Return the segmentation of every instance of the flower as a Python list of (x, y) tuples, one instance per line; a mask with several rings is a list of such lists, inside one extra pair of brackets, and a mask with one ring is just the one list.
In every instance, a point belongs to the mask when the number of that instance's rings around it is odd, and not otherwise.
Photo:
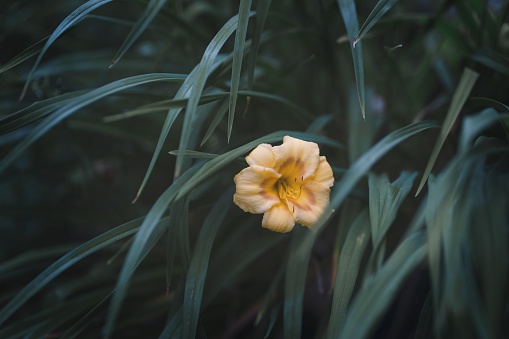
[(285, 233), (291, 231), (296, 223), (310, 227), (317, 221), (329, 205), (330, 189), (334, 182), (332, 170), (325, 156), (320, 156), (318, 144), (301, 140), (285, 135), (282, 145), (274, 147), (268, 144), (260, 144), (245, 158), (250, 167), (245, 168), (233, 178), (237, 188), (233, 200), (240, 208), (246, 212), (257, 214), (263, 213), (262, 226), (273, 231)]

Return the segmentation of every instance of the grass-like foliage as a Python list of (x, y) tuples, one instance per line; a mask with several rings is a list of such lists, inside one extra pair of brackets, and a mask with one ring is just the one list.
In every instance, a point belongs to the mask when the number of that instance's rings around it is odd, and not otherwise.
[[(20, 1), (0, 3), (0, 280), (0, 338), (446, 338), (509, 338), (509, 1), (373, 1), (335, 0), (307, 1), (62, 0)], [(261, 227), (262, 216), (245, 213), (233, 203), (234, 176), (247, 166), (244, 157), (261, 143), (280, 145), (286, 135), (317, 143), (336, 176), (330, 195), (330, 207), (310, 229), (297, 224), (291, 233), (277, 234)]]

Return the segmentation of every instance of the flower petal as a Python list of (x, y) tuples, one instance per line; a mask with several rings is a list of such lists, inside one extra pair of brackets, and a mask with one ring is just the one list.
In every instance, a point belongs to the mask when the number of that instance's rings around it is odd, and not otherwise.
[(309, 181), (311, 181), (322, 184), (323, 185), (329, 187), (333, 186), (334, 182), (333, 172), (331, 167), (327, 161), (325, 156), (320, 156), (320, 161), (316, 171), (315, 172), (313, 177), (309, 178)]
[(301, 225), (310, 227), (316, 222), (328, 207), (330, 194), (330, 188), (322, 184), (311, 181), (305, 181), (301, 189), (301, 193), (299, 199), (289, 199), (289, 204), (293, 205), (291, 208), (296, 221)]
[(236, 192), (233, 199), (234, 203), (246, 212), (257, 214), (264, 213), (280, 201), (276, 188), (276, 182), (281, 175), (277, 173), (272, 169), (256, 165), (254, 165), (244, 169), (234, 177), (234, 179), (236, 186)]
[(275, 205), (264, 214), (262, 222), (262, 227), (263, 227), (276, 232), (284, 233), (288, 232), (292, 230), (295, 224), (295, 220), (293, 215), (288, 208), (286, 204), (281, 203), (276, 205)]
[(249, 165), (258, 165), (263, 167), (272, 168), (274, 167), (275, 159), (272, 146), (268, 144), (259, 144), (245, 159)]
[(320, 160), (319, 153), (319, 149), (317, 143), (309, 142), (287, 136), (285, 136), (282, 145), (273, 147), (275, 158), (275, 163), (274, 168), (278, 173), (282, 174), (282, 178), (292, 181), (295, 179), (300, 180), (304, 180), (313, 175), (317, 168)]

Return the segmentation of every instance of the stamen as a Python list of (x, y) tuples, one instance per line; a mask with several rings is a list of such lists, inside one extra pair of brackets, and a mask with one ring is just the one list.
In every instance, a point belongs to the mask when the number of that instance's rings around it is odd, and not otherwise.
[(303, 181), (303, 177), (301, 177), (301, 183), (298, 182), (298, 178), (294, 177), (294, 182), (292, 183), (282, 179), (277, 182), (277, 189), (279, 197), (284, 201), (288, 203), (288, 198), (295, 199), (299, 199), (302, 193)]

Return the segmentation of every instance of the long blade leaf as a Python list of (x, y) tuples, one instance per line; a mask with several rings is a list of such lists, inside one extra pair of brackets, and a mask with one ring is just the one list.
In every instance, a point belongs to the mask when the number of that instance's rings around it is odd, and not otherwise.
[[(233, 17), (222, 27), (209, 44), (203, 55), (202, 59), (197, 67), (196, 77), (189, 95), (189, 100), (186, 109), (186, 113), (183, 124), (179, 146), (180, 151), (187, 149), (192, 131), (197, 128), (194, 124), (197, 106), (203, 91), (208, 75), (213, 71), (213, 65), (217, 55), (224, 44), (238, 26), (239, 15)], [(177, 156), (175, 171), (175, 177), (178, 177), (183, 169), (184, 163), (184, 157)]]
[(431, 171), (445, 140), (458, 116), (474, 85), (478, 77), (478, 73), (466, 68), (463, 73), (458, 86), (453, 96), (452, 101), (439, 134), (439, 136), (432, 151), (431, 155), (416, 193), (416, 197), (420, 193)]
[(98, 88), (71, 100), (71, 101), (56, 111), (33, 129), (27, 137), (15, 147), (11, 151), (0, 163), (0, 173), (4, 170), (29, 146), (60, 122), (82, 108), (107, 96), (129, 88), (147, 83), (159, 81), (170, 81), (174, 82), (183, 80), (184, 76), (177, 74), (147, 74), (130, 77), (116, 81)]
[(219, 228), (223, 223), (225, 217), (229, 209), (231, 198), (233, 192), (227, 191), (216, 203), (206, 218), (196, 242), (195, 248), (188, 272), (186, 282), (183, 306), (183, 338), (195, 338), (200, 310), (202, 302), (203, 290), (207, 273), (212, 245)]
[(46, 52), (51, 45), (64, 33), (70, 28), (79, 22), (84, 19), (87, 14), (109, 2), (113, 0), (89, 0), (74, 11), (62, 21), (59, 26), (55, 29), (44, 45), (31, 70), (28, 76), (22, 93), (20, 98), (23, 98), (34, 73)]
[(166, 2), (166, 0), (151, 0), (148, 4), (145, 10), (142, 15), (138, 20), (135, 25), (131, 30), (114, 57), (110, 66), (110, 68), (114, 66), (138, 38), (145, 30), (153, 19), (159, 12)]
[(338, 338), (346, 313), (356, 282), (364, 252), (370, 238), (369, 217), (366, 209), (357, 216), (349, 231), (342, 250), (336, 272), (334, 291), (332, 303), (332, 307), (327, 334), (327, 338)]
[[(424, 235), (420, 233), (411, 236), (402, 242), (376, 276), (370, 278), (362, 287), (362, 288), (356, 296), (345, 320), (343, 329), (338, 337), (345, 338), (359, 339), (368, 337), (369, 331), (381, 317), (383, 313), (389, 306), (397, 292), (398, 288), (413, 269), (424, 259), (427, 252)], [(362, 327), (357, 325), (362, 323)]]
[(355, 46), (362, 38), (378, 21), (398, 0), (380, 0), (370, 14), (362, 26), (355, 39), (353, 43)]
[(0, 324), (4, 323), (5, 321), (29, 299), (35, 294), (43, 288), (58, 275), (77, 262), (91, 254), (115, 242), (135, 233), (142, 221), (141, 218), (124, 224), (104, 233), (97, 237), (76, 248), (56, 261), (29, 283), (5, 306), (0, 311)]
[(269, 9), (270, 8), (271, 0), (261, 0), (257, 2), (256, 12), (255, 31), (253, 35), (252, 42), (251, 52), (249, 56), (248, 63), (247, 87), (250, 91), (252, 89), (254, 82), (254, 72), (258, 53), (262, 36), (263, 30)]
[(357, 90), (362, 115), (365, 119), (365, 97), (364, 74), (364, 67), (362, 50), (362, 46), (361, 42), (354, 44), (355, 36), (359, 30), (357, 15), (354, 0), (337, 0), (343, 20), (345, 24), (350, 43), (352, 53)]
[(252, 0), (241, 0), (238, 17), (238, 22), (236, 30), (235, 40), (232, 65), (231, 87), (229, 105), (227, 140), (229, 142), (232, 130), (235, 113), (240, 80), (240, 76), (242, 67), (242, 61), (244, 53), (245, 43), (250, 14), (250, 11)]
[(163, 214), (167, 209), (169, 204), (174, 200), (183, 183), (185, 183), (196, 171), (201, 166), (198, 164), (191, 168), (171, 185), (166, 190), (158, 199), (152, 207), (143, 222), (130, 248), (117, 280), (115, 293), (113, 295), (105, 325), (103, 329), (103, 336), (108, 337), (112, 334), (114, 323), (116, 319), (129, 285), (130, 280), (135, 270), (142, 260), (146, 252), (148, 244), (156, 237), (161, 236), (164, 230), (158, 230), (157, 227)]

